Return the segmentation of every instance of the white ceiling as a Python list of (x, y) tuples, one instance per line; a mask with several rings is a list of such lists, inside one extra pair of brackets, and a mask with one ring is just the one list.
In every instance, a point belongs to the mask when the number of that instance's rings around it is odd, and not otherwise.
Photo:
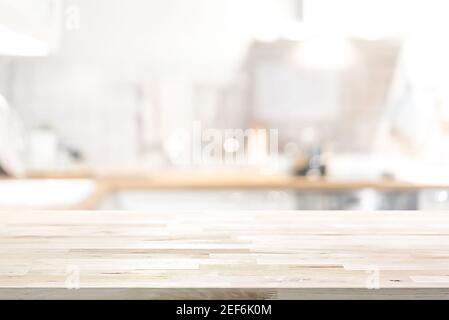
[(256, 33), (265, 28), (269, 28), (281, 21), (292, 19), (295, 13), (292, 7), (294, 0), (163, 0), (78, 0), (69, 2), (79, 6), (80, 20), (80, 30), (64, 30), (63, 54), (67, 56), (96, 57), (127, 60), (133, 59), (175, 66), (179, 63), (204, 64), (234, 64), (242, 58), (245, 50)]

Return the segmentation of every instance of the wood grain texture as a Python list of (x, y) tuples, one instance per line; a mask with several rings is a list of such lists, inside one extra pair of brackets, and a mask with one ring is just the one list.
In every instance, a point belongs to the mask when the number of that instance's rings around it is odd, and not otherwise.
[(81, 289), (138, 289), (167, 290), (180, 288), (201, 290), (216, 289), (254, 290), (258, 293), (265, 289), (267, 294), (276, 290), (277, 294), (283, 290), (330, 289), (366, 289), (377, 283), (382, 290), (405, 289), (416, 290), (449, 289), (449, 212), (219, 212), (215, 211), (193, 212), (66, 212), (0, 211), (0, 290), (39, 289), (65, 289), (72, 270), (78, 270)]

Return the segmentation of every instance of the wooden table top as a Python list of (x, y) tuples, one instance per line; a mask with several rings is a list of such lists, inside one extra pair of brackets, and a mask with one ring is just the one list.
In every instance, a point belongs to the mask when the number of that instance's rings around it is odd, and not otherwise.
[(6, 211), (0, 213), (0, 298), (4, 290), (16, 290), (18, 298), (25, 290), (42, 289), (66, 289), (74, 285), (86, 289), (141, 290), (145, 289), (162, 290), (185, 288), (183, 299), (196, 290), (206, 290), (201, 297), (217, 290), (249, 290), (253, 293), (276, 294), (279, 298), (279, 290), (362, 289), (380, 288), (380, 292), (393, 289), (422, 290), (438, 288), (446, 292), (449, 287), (449, 212), (207, 212), (124, 212), (56, 211), (50, 212)]

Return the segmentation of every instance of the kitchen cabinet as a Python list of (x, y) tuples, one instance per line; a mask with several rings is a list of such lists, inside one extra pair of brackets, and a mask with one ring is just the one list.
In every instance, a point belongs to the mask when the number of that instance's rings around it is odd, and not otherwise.
[[(443, 185), (419, 184), (387, 180), (377, 181), (355, 181), (324, 179), (318, 180), (311, 180), (304, 178), (279, 175), (265, 176), (254, 173), (224, 174), (190, 174), (170, 172), (149, 174), (138, 177), (106, 178), (102, 179), (102, 183), (106, 185), (108, 191), (98, 208), (105, 210), (154, 210), (167, 209), (172, 210), (183, 209), (196, 210), (200, 209), (233, 210), (410, 210), (427, 209), (432, 210), (436, 204), (430, 201), (436, 197), (441, 200), (447, 187)], [(443, 202), (438, 202), (439, 209), (445, 206)]]
[(422, 210), (436, 210), (434, 211), (443, 210), (449, 210), (449, 188), (445, 189), (441, 189), (427, 190), (421, 192), (419, 196), (419, 209)]
[(296, 199), (294, 191), (282, 190), (261, 190), (255, 191), (239, 189), (233, 189), (229, 190), (191, 190), (169, 191), (165, 190), (143, 191), (135, 191), (125, 190), (107, 195), (99, 209), (132, 210), (206, 210), (204, 209), (214, 210), (295, 210), (296, 206)]
[[(234, 189), (220, 190), (151, 190), (141, 191), (123, 190), (107, 194), (103, 201), (98, 208), (102, 210), (201, 210), (205, 209), (218, 210), (280, 210), (284, 211), (293, 210), (413, 210), (424, 209), (433, 210), (445, 208), (449, 208), (448, 200), (446, 204), (435, 201), (431, 203), (428, 199), (428, 192), (405, 191), (399, 192), (392, 191), (360, 190), (332, 191), (316, 191), (281, 189), (266, 189), (260, 190)], [(436, 195), (431, 192), (431, 199)]]

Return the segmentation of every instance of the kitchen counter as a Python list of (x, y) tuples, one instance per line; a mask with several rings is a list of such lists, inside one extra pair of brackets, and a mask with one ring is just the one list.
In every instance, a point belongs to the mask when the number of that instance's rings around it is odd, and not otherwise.
[(449, 298), (449, 214), (445, 212), (280, 212), (273, 211), (249, 212), (169, 212), (7, 211), (0, 214), (0, 298), (134, 298), (183, 298), (187, 299), (208, 298), (388, 298)]
[(124, 189), (221, 189), (288, 189), (325, 191), (330, 190), (350, 190), (371, 189), (393, 191), (413, 191), (425, 189), (449, 189), (449, 183), (413, 182), (384, 179), (370, 180), (358, 179), (310, 178), (293, 176), (285, 174), (265, 174), (251, 170), (213, 170), (209, 171), (203, 170), (194, 171), (182, 170), (159, 170), (155, 171), (143, 170), (105, 170), (98, 172), (85, 169), (72, 171), (33, 171), (28, 173), (27, 178), (32, 179), (89, 179), (94, 180), (105, 188), (114, 191)]
[[(29, 209), (93, 210), (99, 208), (104, 201), (114, 195), (122, 193), (167, 192), (210, 192), (221, 191), (235, 192), (240, 191), (251, 192), (280, 190), (308, 194), (336, 194), (357, 192), (368, 189), (382, 193), (405, 194), (417, 194), (423, 191), (449, 191), (449, 185), (437, 183), (418, 183), (390, 180), (347, 180), (326, 178), (316, 179), (310, 179), (279, 174), (272, 175), (262, 174), (260, 172), (231, 170), (227, 171), (184, 171), (162, 170), (158, 171), (136, 170), (119, 171), (115, 170), (106, 170), (102, 172), (94, 172), (87, 169), (72, 171), (49, 171), (29, 172), (26, 178), (12, 179), (0, 179), (0, 185), (14, 194), (16, 198), (22, 199), (23, 204), (19, 203), (15, 206), (4, 206), (0, 200), (0, 210), (9, 209)], [(28, 206), (27, 197), (22, 196), (24, 192), (16, 192), (17, 185), (46, 184), (50, 182), (55, 185), (59, 182), (67, 186), (72, 182), (84, 181), (94, 186), (90, 193), (77, 203), (71, 203), (43, 206)], [(47, 197), (55, 196), (55, 192), (47, 192)], [(307, 207), (303, 209), (312, 209), (312, 207)], [(12, 186), (10, 191), (8, 186)]]
[[(419, 193), (429, 191), (444, 191), (449, 190), (449, 184), (433, 183), (418, 183), (390, 180), (357, 180), (322, 178), (314, 179), (291, 176), (284, 174), (264, 174), (254, 171), (221, 170), (217, 171), (189, 171), (163, 170), (159, 171), (137, 170), (126, 170), (120, 171), (106, 170), (102, 172), (92, 172), (86, 170), (73, 172), (33, 172), (28, 175), (30, 179), (60, 179), (64, 180), (77, 179), (89, 179), (95, 183), (96, 188), (87, 201), (79, 205), (76, 209), (96, 209), (110, 197), (118, 194), (131, 193), (141, 194), (155, 192), (190, 192), (193, 198), (193, 193), (222, 191), (227, 192), (269, 192), (274, 190), (306, 195), (348, 194), (365, 190), (372, 190), (384, 194), (403, 195), (417, 198)], [(309, 204), (304, 207), (290, 206), (289, 209), (332, 209), (328, 207), (314, 207)], [(385, 209), (414, 209), (414, 205), (396, 206), (389, 204)], [(410, 201), (414, 203), (419, 200), (404, 199), (399, 202)], [(323, 202), (320, 198), (313, 203)], [(148, 205), (141, 209), (147, 209), (152, 208)], [(331, 199), (327, 202), (333, 203), (336, 199)], [(144, 201), (145, 197), (143, 196), (138, 202)], [(439, 195), (430, 195), (434, 198)], [(387, 203), (392, 202), (386, 198)], [(304, 203), (308, 203), (306, 198)]]

